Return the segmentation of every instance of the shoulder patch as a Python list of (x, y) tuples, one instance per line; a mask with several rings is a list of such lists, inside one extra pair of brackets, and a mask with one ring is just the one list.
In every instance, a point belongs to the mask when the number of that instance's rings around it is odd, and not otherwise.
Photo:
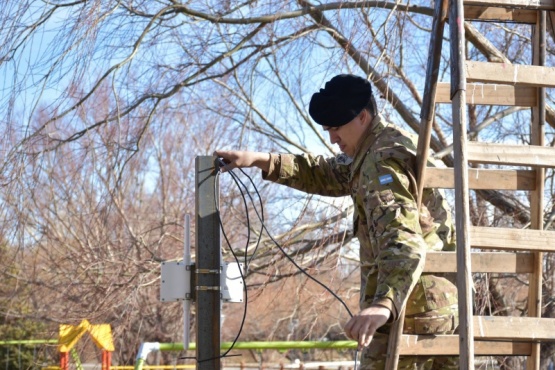
[(388, 174), (384, 175), (378, 177), (380, 178), (378, 178), (381, 185), (385, 185), (389, 183), (393, 182), (393, 178), (391, 174)]

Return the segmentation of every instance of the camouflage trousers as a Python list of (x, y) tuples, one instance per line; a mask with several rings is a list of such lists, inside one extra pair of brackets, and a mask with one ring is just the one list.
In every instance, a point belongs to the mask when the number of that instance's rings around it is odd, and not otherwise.
[[(403, 330), (404, 334), (453, 334), (458, 326), (458, 306), (456, 301), (457, 291), (456, 286), (445, 278), (428, 275), (421, 278), (408, 299)], [(391, 325), (387, 324), (380, 328), (375, 334), (369, 347), (364, 349), (361, 355), (360, 370), (384, 370), (385, 366), (388, 341)], [(427, 357), (423, 356), (402, 356), (399, 360), (398, 369), (409, 370), (421, 370), (458, 369), (458, 357), (444, 356)]]

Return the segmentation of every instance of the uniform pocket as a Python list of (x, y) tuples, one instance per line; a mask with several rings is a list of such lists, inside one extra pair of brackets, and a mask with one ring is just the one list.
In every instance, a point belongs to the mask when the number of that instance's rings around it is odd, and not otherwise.
[(408, 315), (412, 315), (431, 311), (450, 306), (457, 303), (457, 289), (455, 285), (445, 278), (432, 275), (422, 275), (411, 293), (407, 302), (406, 313)]
[(386, 189), (380, 191), (372, 190), (367, 192), (365, 196), (365, 203), (367, 204), (368, 208), (373, 209), (382, 206), (387, 206), (393, 204), (395, 197), (391, 189)]
[(428, 308), (432, 310), (449, 306), (458, 302), (458, 298), (457, 287), (451, 282), (445, 278), (431, 275), (422, 275), (421, 280), (425, 294)]
[(455, 328), (455, 319), (454, 315), (441, 315), (443, 316), (425, 317), (414, 317), (414, 334), (443, 334), (452, 332)]

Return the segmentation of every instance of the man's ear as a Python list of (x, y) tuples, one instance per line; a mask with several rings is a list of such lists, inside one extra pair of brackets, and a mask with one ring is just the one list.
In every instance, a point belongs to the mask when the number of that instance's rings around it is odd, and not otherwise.
[(367, 118), (366, 116), (368, 112), (367, 111), (366, 109), (361, 109), (363, 110), (359, 113), (358, 117), (360, 120), (361, 124), (364, 123)]
[(365, 124), (366, 121), (371, 122), (371, 115), (368, 109), (363, 109), (360, 113), (358, 117), (360, 120), (361, 124)]

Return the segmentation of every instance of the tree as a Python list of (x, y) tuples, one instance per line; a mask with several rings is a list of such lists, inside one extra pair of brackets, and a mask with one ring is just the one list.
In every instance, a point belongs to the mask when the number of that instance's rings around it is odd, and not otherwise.
[[(0, 290), (0, 294), (3, 298), (0, 302), (0, 336), (3, 341), (14, 341), (14, 343), (46, 334), (46, 325), (34, 315), (34, 308), (31, 304), (31, 297), (33, 293), (32, 287), (22, 284), (17, 277), (19, 273), (19, 263), (15, 261), (19, 257), (14, 252), (15, 248), (11, 247), (0, 237), (0, 259), (5, 262), (5, 266), (2, 270)], [(48, 351), (37, 350), (36, 346), (29, 346), (22, 344), (4, 345), (0, 346), (0, 364), (7, 369), (24, 369), (35, 368), (42, 365), (49, 356)]]

